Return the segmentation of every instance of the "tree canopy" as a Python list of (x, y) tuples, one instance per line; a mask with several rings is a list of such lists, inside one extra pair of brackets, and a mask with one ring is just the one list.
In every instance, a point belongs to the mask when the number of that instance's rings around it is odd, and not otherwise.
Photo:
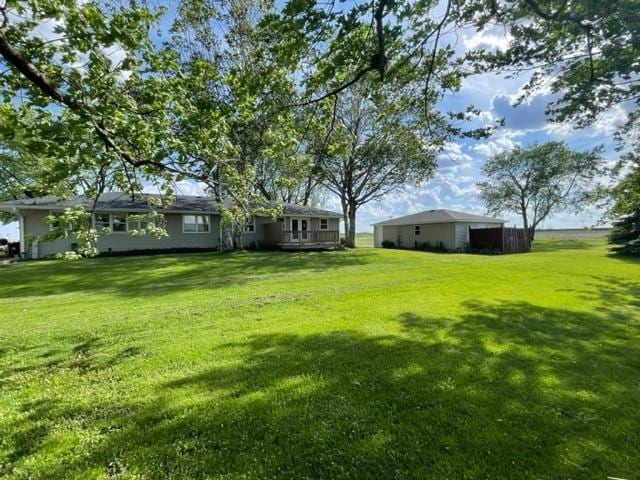
[(339, 198), (342, 206), (347, 246), (355, 247), (356, 219), (357, 210), (363, 205), (412, 184), (416, 185), (431, 177), (436, 167), (435, 157), (439, 145), (445, 141), (447, 131), (437, 133), (433, 128), (427, 138), (421, 118), (416, 113), (415, 98), (397, 91), (392, 93), (380, 88), (367, 88), (363, 85), (351, 87), (338, 95), (335, 102), (335, 119), (329, 126), (324, 138), (325, 144), (318, 151), (322, 184)]
[[(0, 5), (0, 114), (9, 121), (0, 136), (0, 185), (3, 197), (36, 193), (63, 195), (79, 191), (92, 195), (112, 188), (136, 194), (153, 184), (169, 199), (176, 181), (189, 179), (203, 183), (217, 198), (227, 221), (241, 223), (255, 212), (277, 214), (268, 200), (309, 202), (319, 185), (340, 190), (329, 176), (338, 174), (332, 165), (349, 131), (337, 118), (345, 103), (359, 96), (403, 128), (364, 144), (387, 160), (382, 139), (397, 144), (406, 141), (407, 151), (396, 149), (397, 174), (408, 164), (401, 159), (412, 149), (421, 156), (415, 137), (429, 153), (445, 144), (442, 139), (486, 137), (495, 125), (468, 124), (481, 113), (471, 104), (461, 111), (443, 111), (440, 100), (448, 93), (457, 91), (468, 74), (490, 71), (531, 75), (523, 96), (549, 87), (554, 99), (549, 109), (550, 118), (584, 127), (595, 121), (601, 113), (619, 107), (627, 116), (618, 137), (630, 152), (638, 148), (639, 87), (637, 0), (521, 0), (500, 3), (493, 0), (436, 1), (380, 0), (323, 3), (291, 0), (281, 4), (260, 0), (182, 0), (169, 11), (140, 3), (64, 0), (10, 0)], [(449, 38), (465, 27), (480, 30), (497, 25), (505, 26), (510, 42), (506, 50), (459, 52)], [(370, 188), (379, 187), (361, 198), (367, 201), (400, 186), (402, 174), (388, 184), (373, 178), (351, 201)], [(156, 38), (160, 21), (170, 25), (170, 42)], [(400, 139), (408, 118), (417, 120), (409, 137)], [(234, 208), (224, 209), (222, 199), (233, 199)], [(424, 174), (406, 178), (427, 178), (433, 169), (423, 168)], [(374, 128), (383, 128), (380, 119), (372, 115)]]
[(482, 168), (487, 180), (479, 183), (480, 195), (490, 213), (498, 215), (507, 212), (512, 212), (521, 216), (524, 228), (528, 230), (530, 239), (534, 239), (536, 227), (552, 213), (569, 209), (578, 210), (590, 202), (597, 185), (596, 181), (598, 176), (604, 173), (604, 167), (598, 149), (587, 152), (572, 151), (563, 142), (549, 142), (542, 144), (534, 144), (528, 147), (517, 147), (510, 151), (502, 152), (490, 158)]

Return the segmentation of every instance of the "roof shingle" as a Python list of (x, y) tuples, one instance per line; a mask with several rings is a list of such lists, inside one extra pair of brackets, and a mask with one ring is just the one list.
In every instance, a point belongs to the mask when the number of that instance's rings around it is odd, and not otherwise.
[[(100, 195), (95, 205), (95, 211), (108, 211), (112, 210), (125, 211), (149, 211), (148, 198), (162, 198), (157, 194), (144, 194), (135, 198), (128, 194), (120, 192), (108, 192)], [(25, 209), (62, 209), (80, 205), (88, 209), (93, 207), (94, 199), (79, 195), (65, 200), (61, 200), (54, 196), (15, 200), (0, 202), (0, 207), (13, 207)], [(205, 196), (196, 196), (176, 195), (171, 204), (164, 209), (165, 212), (198, 212), (214, 214), (219, 213), (214, 197)], [(336, 218), (342, 218), (341, 214), (327, 210), (293, 204), (284, 204), (284, 214), (289, 215), (297, 215), (320, 216)]]
[(444, 209), (437, 210), (430, 210), (388, 220), (379, 222), (373, 224), (374, 226), (393, 225), (410, 225), (417, 224), (440, 223), (469, 222), (505, 224), (504, 220), (491, 217)]

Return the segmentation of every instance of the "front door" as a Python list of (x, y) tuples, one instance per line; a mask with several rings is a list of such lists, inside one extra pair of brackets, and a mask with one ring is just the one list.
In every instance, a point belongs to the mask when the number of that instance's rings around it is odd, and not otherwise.
[(291, 221), (292, 238), (295, 240), (306, 241), (308, 240), (308, 230), (309, 220), (305, 218), (292, 218)]

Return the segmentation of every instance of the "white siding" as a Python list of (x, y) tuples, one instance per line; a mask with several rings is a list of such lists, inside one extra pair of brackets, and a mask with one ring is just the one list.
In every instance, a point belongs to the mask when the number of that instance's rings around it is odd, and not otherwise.
[[(167, 236), (159, 239), (153, 236), (146, 235), (138, 236), (132, 236), (125, 233), (115, 233), (100, 235), (98, 242), (98, 248), (101, 252), (114, 251), (183, 248), (214, 248), (218, 245), (219, 229), (219, 216), (210, 214), (210, 233), (182, 233), (182, 214), (165, 214)], [(72, 244), (76, 243), (76, 239), (72, 237), (58, 239), (51, 241), (43, 240), (50, 230), (49, 225), (43, 222), (49, 211), (24, 211), (25, 233), (39, 237), (39, 258), (45, 258), (61, 252), (70, 251)]]
[[(209, 215), (210, 223), (210, 233), (183, 233), (182, 214), (169, 214), (165, 214), (167, 236), (159, 239), (150, 235), (134, 236), (123, 233), (113, 233), (101, 235), (98, 242), (98, 249), (102, 252), (159, 249), (186, 248), (214, 248), (219, 245), (220, 225), (218, 215)], [(49, 215), (49, 211), (43, 210), (23, 211), (24, 223), (24, 233), (33, 235), (39, 238), (38, 247), (38, 257), (43, 258), (52, 256), (58, 253), (72, 250), (72, 244), (77, 243), (76, 239), (72, 237), (56, 239), (51, 241), (44, 240), (50, 229), (49, 225), (44, 222), (45, 217)], [(243, 234), (243, 247), (248, 248), (258, 248), (264, 245), (264, 224), (273, 222), (271, 218), (257, 217), (255, 223), (255, 232)], [(328, 230), (339, 230), (339, 218), (328, 218)], [(309, 230), (319, 230), (320, 217), (310, 217)]]
[(420, 235), (415, 235), (414, 225), (409, 225), (395, 226), (385, 225), (383, 229), (382, 239), (393, 241), (395, 245), (404, 248), (414, 248), (416, 243), (428, 242), (435, 246), (441, 242), (446, 249), (452, 250), (456, 248), (455, 231), (455, 223), (435, 223), (433, 224), (420, 224)]
[(378, 248), (381, 247), (381, 244), (384, 239), (384, 226), (374, 226), (374, 247)]

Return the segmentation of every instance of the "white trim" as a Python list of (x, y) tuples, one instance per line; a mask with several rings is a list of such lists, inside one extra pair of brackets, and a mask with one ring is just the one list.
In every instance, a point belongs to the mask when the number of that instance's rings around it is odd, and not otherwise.
[[(92, 226), (95, 230), (97, 224), (96, 220), (96, 216), (107, 216), (109, 220), (108, 221), (109, 224), (107, 228), (111, 229), (111, 215), (108, 213), (94, 213), (92, 216)], [(104, 233), (100, 232), (98, 233), (102, 234)], [(104, 225), (103, 227), (100, 228), (104, 228)]]
[[(254, 215), (252, 218), (252, 222), (247, 224), (247, 223), (244, 224), (242, 234), (255, 234), (256, 232), (256, 219)], [(253, 229), (251, 231), (247, 231), (246, 228), (246, 227), (250, 225), (252, 225)]]
[[(322, 231), (328, 231), (329, 229), (329, 218), (325, 217), (320, 217), (319, 220), (319, 230)], [(326, 221), (326, 225), (324, 229), (321, 222), (324, 220)]]
[[(110, 224), (111, 234), (128, 234), (129, 228), (128, 215), (127, 213), (121, 214), (117, 213), (115, 214), (111, 213), (110, 216)], [(124, 215), (124, 219), (125, 231), (115, 231), (114, 226), (115, 225), (114, 220), (114, 215), (120, 217)]]
[[(151, 223), (155, 226), (155, 222), (152, 218), (152, 220), (129, 220), (128, 216), (131, 214), (127, 214), (127, 220), (128, 232), (132, 230), (138, 231), (139, 232), (145, 230), (146, 230), (147, 226)], [(142, 228), (141, 223), (145, 223), (148, 225)], [(135, 215), (137, 214), (132, 212), (131, 215)], [(144, 232), (143, 235), (146, 235), (146, 232)]]
[[(49, 216), (52, 216), (58, 213), (60, 215), (64, 214), (64, 211), (55, 210), (49, 210)], [(65, 231), (72, 231), (73, 227), (71, 223), (67, 223), (67, 225), (65, 229)], [(53, 223), (49, 223), (49, 230), (50, 232), (54, 230), (54, 228)]]
[[(290, 218), (291, 226), (290, 231), (294, 232), (292, 225), (293, 220), (298, 220), (298, 227), (299, 229), (295, 232), (304, 232), (304, 238), (300, 238), (302, 242), (308, 241), (309, 236), (307, 232), (310, 232), (311, 221), (311, 217), (301, 216), (291, 216)], [(307, 226), (306, 230), (302, 230), (302, 220), (304, 220), (307, 222)]]
[(28, 251), (24, 248), (26, 247), (25, 238), (25, 221), (24, 216), (20, 213), (18, 213), (19, 233), (20, 250), (19, 254), (23, 254), (21, 253)]
[[(211, 234), (211, 220), (210, 215), (206, 214), (195, 214), (192, 213), (188, 214), (182, 214), (182, 234)], [(197, 231), (198, 222), (196, 217), (196, 231), (185, 231), (185, 216), (202, 217), (208, 218), (206, 224), (208, 227), (207, 231)], [(204, 224), (206, 223), (201, 223)]]

